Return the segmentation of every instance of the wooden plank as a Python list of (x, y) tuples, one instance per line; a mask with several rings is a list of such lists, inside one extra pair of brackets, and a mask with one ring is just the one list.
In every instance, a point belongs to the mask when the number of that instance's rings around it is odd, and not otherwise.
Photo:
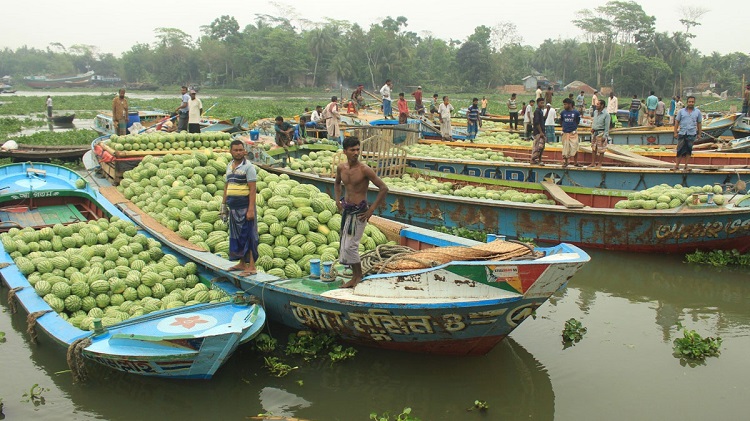
[(544, 189), (551, 195), (553, 199), (557, 201), (567, 208), (583, 208), (584, 206), (582, 203), (571, 197), (565, 192), (556, 184), (546, 181), (542, 181), (541, 184)]

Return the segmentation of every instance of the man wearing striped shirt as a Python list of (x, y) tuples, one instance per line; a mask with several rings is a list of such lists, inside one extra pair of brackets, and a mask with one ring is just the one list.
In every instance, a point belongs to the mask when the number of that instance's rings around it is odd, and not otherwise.
[(228, 218), (230, 247), (229, 248), (229, 260), (239, 259), (238, 263), (227, 270), (231, 271), (241, 271), (240, 276), (249, 276), (257, 273), (255, 263), (258, 257), (258, 247), (259, 239), (256, 218), (256, 182), (257, 176), (253, 163), (247, 160), (243, 142), (239, 140), (233, 140), (230, 145), (230, 150), (233, 160), (228, 164), (226, 172), (226, 180), (223, 197), (225, 206), (222, 210)]
[(472, 105), (468, 108), (467, 113), (467, 138), (473, 142), (477, 135), (478, 129), (481, 125), (480, 111), (478, 105), (478, 98), (473, 98)]

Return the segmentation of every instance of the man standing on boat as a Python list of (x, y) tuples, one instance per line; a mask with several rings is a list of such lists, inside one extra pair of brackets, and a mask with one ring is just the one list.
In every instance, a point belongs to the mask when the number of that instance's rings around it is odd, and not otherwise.
[(407, 101), (405, 100), (404, 93), (399, 93), (399, 98), (397, 102), (398, 116), (398, 120), (399, 124), (406, 124), (408, 120), (409, 114), (409, 110)]
[(678, 170), (680, 163), (684, 161), (684, 170), (689, 171), (688, 166), (688, 162), (692, 152), (694, 141), (702, 136), (702, 115), (700, 110), (695, 107), (695, 96), (687, 96), (687, 107), (680, 110), (675, 117), (674, 132), (674, 136), (678, 141), (677, 146), (676, 161), (674, 171)]
[(666, 109), (666, 105), (659, 96), (657, 106), (655, 112), (655, 124), (658, 128), (664, 125), (663, 120), (664, 122), (664, 117)]
[(483, 116), (487, 116), (488, 101), (485, 96), (484, 95), (481, 101), (481, 113), (479, 113)]
[(597, 90), (595, 90), (593, 95), (592, 96), (591, 114), (593, 117), (593, 113), (595, 112), (598, 105), (599, 98), (598, 97), (599, 91)]
[(742, 113), (747, 117), (748, 113), (750, 106), (750, 84), (747, 84), (743, 95)]
[(670, 102), (670, 106), (669, 111), (668, 113), (670, 118), (669, 121), (670, 124), (673, 124), (673, 120), (675, 113), (676, 102), (676, 98), (677, 97), (673, 96)]
[(180, 132), (186, 131), (188, 128), (188, 112), (189, 114), (188, 104), (190, 97), (188, 94), (188, 90), (186, 86), (181, 86), (181, 104), (175, 111), (178, 115), (178, 124), (177, 131)]
[(555, 128), (556, 110), (551, 103), (546, 103), (545, 120), (545, 136), (547, 142), (556, 142), (555, 132)]
[(507, 106), (509, 113), (510, 120), (509, 125), (510, 130), (518, 130), (518, 107), (515, 93), (513, 93), (510, 98), (507, 102)]
[(533, 126), (532, 127), (533, 120), (535, 100), (531, 99), (526, 107), (524, 111), (524, 120), (523, 120), (525, 128), (525, 137), (528, 141), (531, 139)]
[(363, 95), (364, 85), (359, 84), (356, 90), (353, 91), (350, 98), (353, 102), (355, 106), (355, 111), (357, 112), (365, 106)]
[(53, 106), (52, 99), (50, 95), (48, 95), (46, 101), (47, 115), (50, 120), (52, 117)]
[(196, 90), (190, 90), (189, 94), (190, 98), (188, 101), (188, 133), (200, 133), (200, 122), (203, 111), (202, 101), (196, 97)]
[(327, 131), (328, 138), (340, 142), (340, 127), (339, 127), (341, 119), (336, 96), (332, 96), (331, 101), (325, 108), (323, 111), (322, 116), (325, 122)]
[(652, 90), (649, 95), (646, 99), (646, 105), (648, 113), (648, 121), (651, 126), (655, 126), (655, 119), (656, 109), (658, 105), (659, 100), (654, 91)]
[(589, 166), (596, 168), (600, 168), (603, 160), (603, 156), (606, 151), (609, 138), (609, 133), (611, 118), (611, 114), (605, 111), (605, 104), (604, 100), (599, 100), (596, 111), (594, 112), (592, 126), (592, 162)]
[(478, 132), (478, 128), (482, 125), (478, 103), (478, 98), (473, 98), (472, 103), (469, 107), (467, 111), (467, 138), (473, 142), (476, 137)]
[(226, 181), (223, 196), (223, 206), (222, 210), (228, 218), (229, 232), (229, 260), (239, 259), (238, 263), (227, 270), (231, 271), (241, 271), (239, 275), (244, 277), (256, 274), (255, 262), (258, 257), (257, 249), (259, 241), (256, 218), (256, 171), (253, 163), (246, 159), (246, 153), (243, 142), (239, 140), (233, 140), (230, 145), (230, 152), (233, 159), (227, 166), (226, 173)]
[(412, 92), (411, 94), (415, 99), (415, 112), (416, 110), (418, 116), (422, 117), (425, 113), (425, 107), (423, 101), (422, 91), (422, 87), (418, 85), (416, 91)]
[(629, 112), (628, 127), (634, 127), (638, 126), (638, 116), (641, 105), (641, 101), (638, 99), (636, 94), (634, 94), (630, 104)]
[(544, 103), (544, 99), (540, 97), (536, 100), (537, 107), (533, 115), (533, 133), (534, 139), (531, 157), (531, 163), (543, 165), (542, 160), (542, 155), (545, 148), (546, 139), (545, 134), (545, 119), (543, 107)]
[(611, 91), (609, 96), (609, 100), (607, 104), (607, 111), (610, 115), (610, 127), (614, 127), (614, 123), (617, 119), (618, 103), (618, 98), (615, 96), (613, 91)]
[[(356, 137), (346, 137), (343, 142), (343, 151), (348, 161), (337, 166), (334, 188), (334, 197), (337, 206), (342, 215), (341, 226), (339, 262), (352, 267), (352, 276), (351, 280), (343, 284), (341, 288), (353, 288), (362, 280), (362, 267), (358, 247), (366, 226), (367, 222), (374, 212), (385, 200), (388, 190), (386, 185), (369, 166), (359, 160), (360, 148), (360, 140)], [(367, 201), (367, 193), (371, 181), (379, 190), (376, 201), (370, 206)], [(346, 192), (344, 197), (341, 193), (341, 186), (343, 182)]]
[(117, 135), (127, 135), (128, 113), (129, 107), (128, 100), (125, 96), (125, 89), (121, 88), (119, 91), (117, 96), (113, 99), (112, 108), (112, 116), (114, 128)]
[(576, 108), (581, 116), (583, 115), (585, 104), (585, 100), (584, 91), (580, 91), (579, 95), (576, 98), (575, 102)]
[(573, 158), (575, 167), (580, 167), (577, 158), (577, 154), (579, 143), (577, 129), (581, 119), (581, 113), (577, 110), (573, 108), (573, 101), (568, 98), (562, 101), (564, 109), (560, 114), (560, 120), (562, 128), (562, 143), (563, 147), (562, 154), (564, 161), (562, 167), (566, 168), (568, 165), (569, 158)]
[(453, 112), (454, 108), (450, 102), (448, 96), (443, 96), (443, 101), (438, 107), (438, 112), (440, 123), (441, 133), (443, 140), (452, 141), (451, 113)]
[(392, 110), (391, 92), (392, 88), (392, 82), (388, 78), (383, 86), (380, 90), (382, 96), (383, 108), (383, 114), (385, 119), (393, 119)]

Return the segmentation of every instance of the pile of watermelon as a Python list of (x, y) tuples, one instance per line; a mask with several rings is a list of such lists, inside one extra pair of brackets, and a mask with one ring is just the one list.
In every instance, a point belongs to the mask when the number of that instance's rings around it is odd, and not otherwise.
[[(231, 156), (201, 150), (190, 155), (167, 155), (161, 158), (147, 157), (134, 169), (125, 173), (119, 188), (125, 197), (184, 239), (224, 258), (228, 257), (228, 227), (220, 217), (224, 185), (224, 175)], [(256, 167), (257, 175), (256, 209), (260, 242), (257, 266), (260, 270), (279, 277), (294, 278), (309, 273), (309, 261), (314, 258), (332, 262), (338, 258), (341, 218), (334, 200), (311, 185), (301, 184), (285, 175), (276, 175)], [(360, 244), (360, 252), (366, 252), (388, 242), (385, 235), (374, 226), (368, 224)]]
[(92, 330), (94, 318), (100, 318), (104, 326), (110, 326), (130, 318), (160, 310), (202, 303), (226, 301), (231, 298), (220, 289), (210, 289), (199, 280), (197, 264), (190, 262), (182, 265), (173, 254), (164, 254), (160, 243), (139, 233), (132, 222), (113, 217), (86, 222), (78, 222), (65, 226), (61, 224), (36, 230), (32, 228), (12, 229), (0, 235), (3, 247), (8, 252), (23, 275), (50, 307), (71, 324), (83, 330)]
[(513, 162), (514, 158), (505, 156), (501, 151), (496, 151), (488, 148), (482, 149), (453, 147), (445, 145), (435, 144), (416, 144), (404, 148), (409, 156), (426, 157), (475, 161)]
[(198, 133), (187, 133), (183, 132), (179, 133), (156, 132), (152, 133), (134, 134), (121, 136), (113, 135), (104, 144), (109, 146), (116, 151), (165, 151), (188, 150), (213, 149), (228, 149), (231, 142), (231, 134), (222, 132)]
[(661, 184), (650, 188), (628, 194), (627, 199), (619, 201), (615, 205), (615, 209), (639, 209), (652, 210), (656, 209), (661, 210), (676, 208), (688, 202), (688, 198), (694, 194), (698, 194), (700, 203), (707, 203), (708, 197), (708, 192), (714, 194), (712, 202), (719, 206), (723, 206), (725, 202), (725, 198), (723, 195), (723, 189), (720, 185), (690, 186), (685, 187), (679, 184), (672, 186), (665, 184)]

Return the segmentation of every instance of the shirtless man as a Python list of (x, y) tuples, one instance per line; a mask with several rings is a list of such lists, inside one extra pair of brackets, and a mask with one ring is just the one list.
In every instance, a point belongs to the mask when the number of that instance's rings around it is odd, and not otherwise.
[[(343, 142), (343, 151), (348, 161), (337, 166), (334, 188), (334, 194), (337, 206), (342, 215), (339, 260), (342, 264), (351, 266), (353, 275), (351, 280), (342, 285), (342, 288), (351, 288), (357, 285), (362, 279), (362, 270), (358, 247), (368, 220), (376, 209), (383, 203), (388, 191), (388, 187), (375, 173), (372, 168), (359, 161), (360, 147), (360, 140), (356, 137), (346, 137)], [(379, 188), (378, 196), (372, 205), (368, 204), (366, 199), (370, 181)], [(345, 197), (341, 195), (341, 189), (342, 181), (346, 188), (346, 193)]]

